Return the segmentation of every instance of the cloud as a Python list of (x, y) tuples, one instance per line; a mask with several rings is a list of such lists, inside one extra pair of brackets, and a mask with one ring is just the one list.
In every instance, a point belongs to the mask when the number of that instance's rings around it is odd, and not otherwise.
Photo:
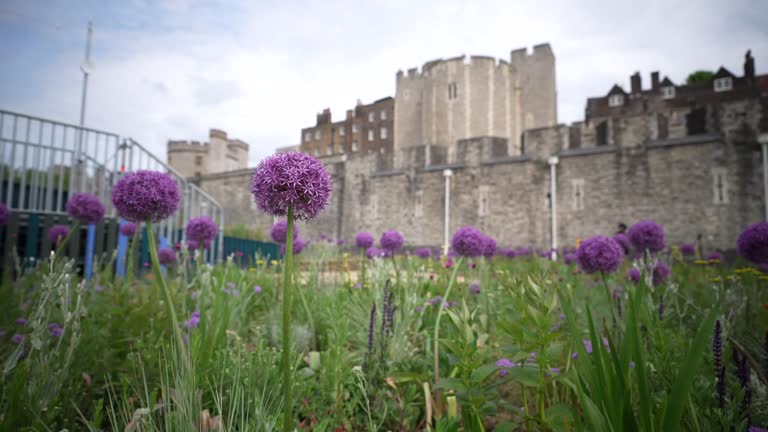
[(206, 140), (209, 127), (219, 128), (251, 144), (251, 164), (280, 147), (299, 143), (300, 128), (314, 124), (315, 113), (329, 106), (337, 119), (360, 98), (366, 103), (394, 93), (396, 70), (419, 66), (435, 58), (478, 53), (507, 59), (512, 49), (550, 41), (556, 56), (559, 121), (581, 120), (586, 97), (605, 94), (615, 82), (627, 86), (629, 75), (639, 69), (647, 86), (650, 71), (659, 70), (679, 83), (693, 69), (726, 66), (739, 73), (744, 50), (752, 48), (759, 72), (768, 65), (768, 32), (757, 17), (768, 14), (764, 0), (731, 1), (726, 9), (716, 0), (701, 0), (694, 6), (675, 1), (613, 2), (583, 1), (465, 1), (453, 0), (416, 2), (401, 0), (364, 2), (334, 1), (311, 3), (267, 1), (234, 3), (214, 1), (134, 2), (107, 3), (85, 0), (79, 3), (56, 1), (42, 5), (19, 1), (0, 6), (0, 37), (13, 42), (0, 44), (0, 57), (9, 60), (0, 71), (0, 96), (5, 108), (76, 123), (79, 108), (84, 29), (89, 18), (94, 20), (93, 62), (97, 65), (89, 87), (87, 125), (137, 139), (163, 159), (167, 139)]

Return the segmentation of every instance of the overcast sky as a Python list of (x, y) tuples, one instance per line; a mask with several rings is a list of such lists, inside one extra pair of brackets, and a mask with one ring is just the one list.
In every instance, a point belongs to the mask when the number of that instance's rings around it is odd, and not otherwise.
[(73, 123), (78, 121), (86, 26), (89, 19), (94, 23), (92, 60), (96, 67), (90, 81), (86, 125), (136, 139), (164, 158), (167, 139), (206, 140), (208, 129), (215, 126), (251, 144), (251, 165), (278, 147), (298, 144), (301, 128), (314, 125), (316, 113), (329, 106), (337, 120), (360, 99), (365, 103), (394, 94), (396, 70), (420, 66), (426, 61), (464, 54), (508, 58), (511, 50), (549, 41), (556, 56), (559, 122), (581, 120), (586, 97), (605, 94), (615, 82), (628, 88), (628, 76), (637, 70), (642, 73), (644, 86), (649, 86), (649, 73), (655, 69), (679, 83), (693, 70), (726, 67), (741, 76), (744, 51), (751, 47), (758, 73), (768, 72), (768, 0), (525, 1), (394, 0), (380, 1), (249, 1), (189, 0), (165, 1), (56, 1), (3, 0), (0, 4), (0, 108)]

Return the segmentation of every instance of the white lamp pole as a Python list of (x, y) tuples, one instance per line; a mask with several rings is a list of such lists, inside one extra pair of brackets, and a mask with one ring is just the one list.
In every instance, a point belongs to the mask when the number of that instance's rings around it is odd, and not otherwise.
[(93, 66), (90, 60), (91, 42), (93, 30), (92, 23), (88, 22), (85, 56), (84, 60), (80, 68), (83, 74), (83, 80), (80, 113), (80, 118), (78, 136), (77, 150), (75, 156), (76, 169), (78, 170), (77, 175), (79, 179), (78, 187), (78, 191), (84, 191), (85, 187), (85, 172), (83, 150), (83, 130), (85, 118), (87, 94), (88, 80), (89, 76), (92, 72)]
[(758, 141), (761, 145), (762, 149), (763, 181), (764, 191), (764, 218), (768, 221), (768, 132), (764, 132), (759, 134)]
[(559, 158), (556, 156), (548, 157), (548, 163), (550, 167), (550, 187), (551, 221), (551, 256), (552, 260), (557, 260), (557, 201), (556, 172), (556, 168), (559, 162)]
[(443, 253), (447, 256), (450, 247), (449, 242), (449, 233), (450, 211), (450, 179), (454, 172), (450, 169), (444, 169), (443, 173), (445, 180), (445, 194), (444, 229), (444, 238)]

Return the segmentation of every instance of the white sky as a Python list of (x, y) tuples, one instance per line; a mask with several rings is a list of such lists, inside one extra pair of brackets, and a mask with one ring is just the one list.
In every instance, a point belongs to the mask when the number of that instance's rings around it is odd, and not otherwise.
[(654, 69), (680, 83), (692, 70), (725, 67), (741, 76), (744, 52), (751, 47), (758, 73), (768, 71), (768, 0), (691, 1), (657, 0), (639, 1), (459, 1), (455, 0), (327, 1), (320, 2), (258, 1), (228, 2), (220, 1), (38, 1), (8, 0), (0, 4), (0, 108), (75, 123), (78, 119), (86, 21), (94, 20), (93, 61), (96, 67), (90, 81), (86, 125), (134, 138), (164, 158), (167, 139), (206, 140), (209, 127), (219, 128), (251, 144), (251, 165), (278, 147), (297, 144), (301, 128), (314, 125), (316, 113), (329, 106), (337, 120), (361, 98), (365, 103), (394, 94), (396, 70), (420, 66), (426, 61), (464, 54), (508, 58), (510, 50), (549, 41), (556, 56), (559, 121), (569, 122), (581, 119), (586, 98), (605, 94), (615, 82), (628, 88), (628, 75), (640, 70), (646, 87)]

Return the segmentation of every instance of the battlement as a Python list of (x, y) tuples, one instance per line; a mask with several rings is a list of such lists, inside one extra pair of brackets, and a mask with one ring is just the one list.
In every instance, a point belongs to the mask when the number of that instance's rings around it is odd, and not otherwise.
[(228, 147), (237, 147), (247, 151), (249, 148), (248, 144), (243, 141), (239, 139), (231, 139), (229, 142)]
[(209, 137), (212, 138), (219, 138), (225, 140), (227, 140), (227, 133), (224, 131), (219, 129), (211, 128), (209, 132)]
[(167, 150), (170, 152), (191, 151), (192, 152), (208, 152), (209, 143), (205, 142), (196, 141), (190, 140), (169, 140), (167, 143)]
[[(507, 68), (511, 63), (504, 59), (483, 55), (462, 55), (445, 59), (441, 58), (436, 59), (426, 62), (419, 68), (409, 68), (405, 74), (401, 68), (396, 74), (396, 79), (419, 79), (429, 77), (434, 74), (446, 69), (451, 65), (472, 67), (477, 66), (494, 66), (497, 68)], [(547, 48), (550, 46), (545, 44)]]
[(533, 46), (532, 52), (529, 52), (527, 47), (519, 48), (511, 51), (510, 56), (512, 64), (524, 64), (533, 60), (542, 59), (550, 59), (554, 57), (553, 52), (549, 43), (541, 43)]

